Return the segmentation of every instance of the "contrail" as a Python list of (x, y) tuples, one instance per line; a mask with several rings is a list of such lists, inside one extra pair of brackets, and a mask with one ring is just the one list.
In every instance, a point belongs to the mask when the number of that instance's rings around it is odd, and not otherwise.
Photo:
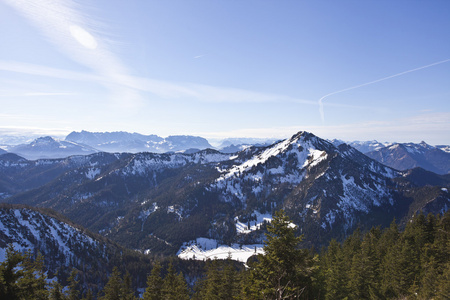
[(445, 63), (450, 61), (450, 59), (447, 59), (427, 65), (416, 68), (399, 73), (379, 79), (362, 84), (347, 88), (340, 90), (327, 94), (319, 99), (318, 104), (319, 102), (319, 110), (321, 117), (323, 123), (324, 121), (323, 100), (328, 97), (332, 95), (351, 90), (365, 86), (379, 82), (386, 80), (403, 75), (409, 73), (427, 68), (437, 65)]

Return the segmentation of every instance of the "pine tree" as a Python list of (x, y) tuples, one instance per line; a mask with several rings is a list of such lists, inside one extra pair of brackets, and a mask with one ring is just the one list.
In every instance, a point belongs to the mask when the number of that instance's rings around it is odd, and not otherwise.
[(38, 299), (47, 300), (49, 295), (47, 288), (46, 290), (47, 283), (46, 281), (47, 277), (44, 268), (43, 256), (40, 253), (37, 257), (35, 261), (32, 261), (30, 251), (25, 256), (25, 258), (22, 263), (23, 272), (21, 277), (17, 281), (17, 285), (19, 286), (20, 294), (20, 298), (31, 299)]
[(62, 287), (60, 283), (56, 280), (53, 283), (52, 281), (49, 298), (51, 300), (65, 300), (66, 298), (63, 292), (62, 291)]
[(103, 290), (104, 295), (99, 299), (104, 300), (122, 300), (121, 296), (122, 296), (121, 292), (122, 288), (122, 282), (120, 273), (117, 267), (114, 267), (111, 276), (110, 276), (108, 281)]
[(221, 287), (223, 283), (222, 280), (221, 275), (219, 271), (219, 262), (216, 260), (209, 260), (207, 263), (206, 275), (202, 283), (202, 287), (199, 294), (195, 297), (199, 299), (212, 300), (216, 300), (221, 299), (219, 294), (220, 294)]
[(23, 270), (17, 267), (24, 261), (25, 257), (14, 249), (11, 243), (6, 250), (6, 257), (5, 261), (0, 264), (0, 299), (19, 299), (19, 288), (16, 283), (19, 278), (23, 275)]
[(239, 293), (239, 275), (235, 268), (231, 263), (230, 261), (227, 261), (227, 263), (224, 267), (221, 278), (222, 278), (222, 285), (220, 289), (219, 296), (220, 294), (220, 299), (234, 299), (238, 297)]
[(325, 299), (341, 299), (345, 298), (348, 294), (347, 288), (348, 276), (348, 270), (345, 266), (344, 255), (341, 247), (334, 238), (330, 243), (325, 257), (326, 263), (325, 275), (326, 291)]
[(145, 291), (143, 296), (144, 300), (157, 300), (162, 299), (162, 292), (163, 280), (161, 277), (161, 266), (159, 262), (156, 262), (152, 269), (150, 274), (147, 278), (147, 287)]
[(43, 259), (42, 255), (38, 255), (37, 259), (34, 262), (31, 258), (31, 253), (22, 254), (15, 250), (12, 245), (9, 245), (6, 251), (6, 260), (0, 264), (0, 299), (48, 299), (49, 293), (46, 287), (47, 285), (46, 281), (47, 277), (44, 271)]
[(85, 296), (81, 299), (84, 300), (92, 300), (94, 299), (93, 294), (91, 289), (88, 289)]
[(132, 286), (132, 280), (131, 276), (128, 271), (124, 276), (121, 289), (121, 299), (124, 300), (132, 300), (136, 299), (134, 293)]
[(162, 289), (162, 299), (171, 300), (185, 300), (189, 299), (189, 293), (186, 281), (181, 273), (176, 274), (172, 263), (169, 264), (168, 272), (164, 279)]
[(287, 216), (281, 211), (276, 212), (272, 221), (267, 227), (268, 234), (266, 234), (267, 240), (264, 249), (265, 255), (258, 255), (258, 261), (254, 264), (250, 273), (250, 281), (246, 284), (250, 284), (254, 287), (248, 287), (244, 288), (247, 297), (258, 299), (292, 299), (300, 297), (310, 283), (309, 276), (312, 270), (312, 260), (309, 259), (307, 252), (298, 248), (302, 238), (295, 236), (295, 229)]
[(68, 279), (69, 283), (69, 288), (67, 298), (69, 300), (77, 300), (79, 299), (79, 295), (80, 293), (78, 289), (78, 285), (79, 281), (77, 280), (76, 279), (77, 275), (77, 271), (74, 269), (73, 269)]
[(374, 228), (365, 235), (360, 246), (360, 250), (356, 249), (354, 251), (351, 268), (348, 276), (349, 280), (348, 286), (349, 290), (349, 299), (361, 299), (378, 298), (382, 296), (379, 293), (379, 272), (378, 268), (380, 264), (380, 260), (377, 255), (376, 248), (380, 233), (379, 229)]
[(194, 299), (204, 299), (208, 300), (215, 299), (224, 299), (222, 300), (234, 299), (239, 296), (240, 291), (239, 282), (239, 276), (235, 268), (230, 261), (209, 260), (207, 263), (207, 268), (205, 277), (199, 280), (195, 288), (196, 293), (194, 295)]
[(442, 299), (442, 300), (446, 299), (450, 299), (450, 260), (445, 266), (443, 273), (438, 279), (437, 282), (437, 299)]

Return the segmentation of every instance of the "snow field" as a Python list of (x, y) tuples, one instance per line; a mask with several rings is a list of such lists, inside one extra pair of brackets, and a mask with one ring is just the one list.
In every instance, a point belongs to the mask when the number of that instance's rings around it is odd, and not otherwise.
[(219, 245), (217, 241), (213, 239), (203, 238), (197, 238), (196, 240), (184, 244), (180, 249), (177, 254), (178, 257), (185, 260), (190, 259), (198, 260), (217, 259), (225, 259), (229, 258), (241, 262), (246, 262), (249, 257), (256, 254), (264, 254), (263, 248), (263, 244), (242, 245), (236, 244), (232, 244), (231, 246), (223, 245)]

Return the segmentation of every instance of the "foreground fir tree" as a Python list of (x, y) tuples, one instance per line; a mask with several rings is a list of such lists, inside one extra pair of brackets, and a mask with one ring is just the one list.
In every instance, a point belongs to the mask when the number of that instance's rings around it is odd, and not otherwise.
[(163, 280), (161, 277), (161, 266), (159, 262), (156, 262), (152, 269), (150, 274), (147, 278), (147, 287), (144, 293), (143, 298), (145, 300), (157, 300), (162, 299), (162, 290)]
[(49, 299), (52, 300), (65, 300), (65, 296), (62, 290), (62, 287), (60, 283), (56, 280), (52, 282), (51, 286)]
[(313, 269), (312, 260), (307, 250), (300, 249), (300, 244), (302, 237), (295, 236), (295, 227), (290, 221), (283, 211), (275, 212), (273, 220), (267, 227), (268, 233), (266, 234), (267, 240), (264, 249), (265, 254), (258, 256), (256, 261), (251, 265), (249, 274), (243, 289), (244, 298), (251, 299), (298, 299), (302, 298), (306, 295), (306, 291), (311, 284), (310, 275)]
[(131, 278), (129, 274), (126, 275), (124, 279), (122, 279), (121, 275), (117, 267), (114, 267), (111, 275), (103, 291), (104, 295), (99, 299), (104, 300), (135, 300), (134, 293), (131, 286)]
[(10, 300), (21, 299), (48, 299), (49, 293), (46, 287), (47, 283), (46, 281), (47, 277), (44, 271), (43, 262), (43, 257), (39, 255), (35, 262), (31, 258), (31, 253), (22, 254), (15, 250), (12, 245), (9, 245), (6, 251), (6, 260), (0, 264), (0, 299), (6, 299)]
[(66, 298), (69, 300), (75, 300), (79, 299), (79, 295), (80, 293), (78, 289), (79, 280), (76, 280), (77, 275), (77, 271), (74, 269), (72, 271), (68, 280), (69, 282), (69, 287), (68, 294)]
[(390, 227), (381, 232), (380, 228), (374, 228), (365, 234), (362, 240), (358, 231), (345, 240), (342, 246), (333, 240), (321, 256), (321, 270), (325, 299), (433, 299), (450, 299), (450, 210), (443, 217), (430, 215), (426, 217), (420, 214), (413, 217), (406, 225), (404, 232), (398, 230), (397, 225), (393, 222)]
[(207, 262), (206, 273), (205, 277), (197, 281), (195, 288), (195, 294), (193, 295), (193, 299), (204, 300), (225, 300), (238, 299), (240, 290), (239, 287), (239, 281), (240, 277), (231, 261), (227, 260), (227, 261), (212, 260)]
[(169, 265), (168, 272), (164, 279), (162, 287), (162, 299), (171, 300), (189, 300), (189, 292), (186, 281), (181, 273), (176, 274), (175, 270), (171, 262)]

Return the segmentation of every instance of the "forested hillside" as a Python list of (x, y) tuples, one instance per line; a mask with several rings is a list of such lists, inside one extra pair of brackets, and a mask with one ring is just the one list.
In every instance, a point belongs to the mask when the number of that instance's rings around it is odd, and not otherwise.
[[(142, 295), (144, 299), (347, 299), (449, 299), (450, 293), (450, 213), (443, 215), (416, 215), (406, 226), (404, 231), (400, 232), (394, 221), (385, 231), (376, 226), (364, 234), (357, 230), (341, 244), (333, 240), (318, 253), (311, 249), (300, 248), (302, 236), (296, 235), (296, 229), (282, 210), (275, 214), (272, 223), (268, 225), (267, 241), (264, 248), (265, 254), (260, 254), (249, 259), (246, 269), (230, 260), (220, 261), (209, 261), (200, 268), (205, 268), (194, 278), (177, 271), (172, 263), (166, 263), (164, 269), (158, 261), (153, 267), (147, 278), (147, 286)], [(78, 285), (79, 277), (78, 272), (72, 272), (65, 290), (56, 280), (49, 284), (40, 258), (33, 262), (28, 254), (24, 255), (8, 248), (6, 261), (0, 264), (0, 299), (79, 299), (81, 295)], [(127, 273), (123, 274), (115, 267), (102, 291), (94, 295), (90, 289), (83, 293), (85, 299), (136, 299), (140, 293), (132, 287), (133, 278)]]

